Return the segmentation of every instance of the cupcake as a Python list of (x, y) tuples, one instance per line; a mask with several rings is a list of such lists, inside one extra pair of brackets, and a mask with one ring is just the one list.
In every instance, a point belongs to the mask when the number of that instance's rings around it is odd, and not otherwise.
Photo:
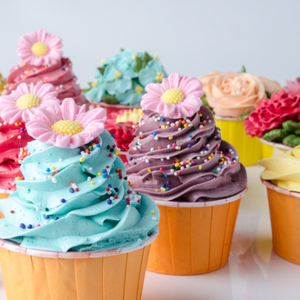
[(267, 189), (271, 221), (273, 246), (275, 252), (283, 258), (293, 263), (300, 264), (300, 254), (298, 246), (300, 242), (300, 224), (299, 219), (300, 201), (300, 181), (299, 177), (300, 163), (300, 148), (299, 146), (285, 152), (275, 147), (271, 158), (260, 161), (259, 164), (265, 168), (261, 175), (262, 182), (266, 185)]
[(290, 149), (299, 145), (300, 145), (300, 93), (287, 93), (283, 91), (280, 93), (274, 93), (271, 97), (271, 99), (264, 99), (259, 102), (255, 110), (251, 112), (249, 116), (243, 121), (246, 130), (246, 134), (260, 138), (261, 142), (269, 146), (272, 152), (273, 147), (284, 149)]
[(6, 198), (11, 192), (15, 190), (15, 178), (23, 178), (20, 169), (20, 162), (28, 155), (27, 143), (34, 139), (28, 135), (25, 123), (29, 121), (36, 112), (37, 108), (42, 107), (52, 107), (60, 104), (57, 98), (57, 92), (52, 84), (45, 84), (39, 83), (35, 85), (32, 83), (28, 85), (25, 83), (21, 83), (12, 93), (0, 97), (0, 198)]
[(11, 300), (24, 298), (33, 300), (68, 299), (95, 300), (100, 298), (105, 300), (126, 299), (141, 299), (143, 283), (150, 244), (156, 238), (158, 230), (159, 210), (153, 201), (147, 196), (134, 191), (126, 180), (125, 166), (117, 156), (118, 150), (112, 137), (104, 128), (105, 110), (98, 108), (87, 112), (85, 106), (77, 106), (72, 98), (66, 98), (61, 105), (53, 108), (39, 108), (27, 125), (28, 132), (35, 140), (28, 144), (29, 155), (22, 162), (21, 171), (25, 179), (16, 181), (17, 190), (7, 199), (0, 202), (0, 209), (4, 214), (0, 228), (0, 259), (7, 296)]
[(121, 158), (123, 162), (127, 162), (127, 152), (129, 149), (129, 145), (134, 138), (135, 125), (141, 118), (143, 114), (142, 109), (135, 108), (132, 110), (121, 110), (118, 112), (111, 112), (107, 118), (106, 125), (107, 130), (111, 133), (112, 137), (115, 139), (117, 147), (120, 149), (119, 157)]
[(75, 100), (78, 106), (87, 102), (76, 81), (77, 80), (72, 70), (72, 62), (67, 58), (63, 57), (61, 39), (55, 36), (52, 36), (43, 30), (40, 30), (31, 34), (26, 34), (21, 37), (18, 49), (18, 54), (22, 62), (12, 68), (7, 79), (7, 84), (5, 88), (5, 93), (8, 94), (15, 90), (20, 83), (35, 83), (50, 83), (55, 86), (55, 88), (58, 93), (58, 99), (61, 101), (66, 98), (71, 97)]
[[(239, 154), (240, 160), (245, 166), (255, 165), (258, 159), (262, 158), (265, 151), (269, 152), (262, 147), (257, 137), (252, 139), (246, 135), (244, 126), (242, 120), (249, 115), (250, 112), (255, 109), (257, 104), (263, 99), (270, 96), (275, 92), (281, 91), (281, 87), (279, 83), (268, 79), (259, 75), (253, 75), (245, 72), (245, 68), (243, 68), (241, 73), (225, 72), (226, 73), (216, 72), (198, 78), (203, 84), (203, 89), (205, 93), (205, 97), (208, 104), (213, 110), (215, 114), (217, 127), (220, 127), (223, 133), (223, 138), (232, 144), (237, 150)], [(270, 153), (265, 153), (265, 155), (270, 155)]]
[(189, 275), (209, 272), (220, 268), (227, 262), (233, 234), (241, 196), (245, 193), (247, 178), (244, 166), (240, 163), (237, 151), (232, 145), (221, 139), (221, 133), (215, 124), (214, 117), (210, 110), (202, 105), (200, 98), (203, 94), (201, 82), (195, 78), (180, 77), (177, 72), (164, 79), (161, 84), (150, 84), (146, 86), (146, 92), (141, 103), (144, 110), (144, 116), (136, 126), (135, 139), (130, 146), (127, 172), (130, 183), (136, 191), (144, 193), (152, 198), (159, 207), (161, 215), (160, 224), (160, 234), (157, 240), (151, 247), (148, 269), (160, 273), (178, 275)]
[(121, 50), (121, 53), (107, 59), (103, 59), (101, 67), (96, 70), (94, 82), (90, 84), (90, 88), (85, 94), (87, 99), (92, 103), (94, 107), (100, 106), (106, 109), (108, 115), (112, 112), (117, 112), (120, 110), (128, 110), (134, 107), (140, 107), (140, 103), (145, 92), (144, 88), (148, 83), (161, 82), (163, 78), (167, 76), (165, 71), (157, 56), (150, 56), (147, 52), (134, 54), (131, 49)]

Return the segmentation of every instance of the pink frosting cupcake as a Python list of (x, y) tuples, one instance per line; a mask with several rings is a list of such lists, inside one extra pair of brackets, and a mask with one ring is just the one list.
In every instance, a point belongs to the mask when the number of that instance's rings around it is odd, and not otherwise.
[(63, 57), (63, 54), (61, 50), (62, 45), (60, 37), (52, 36), (43, 30), (40, 30), (31, 34), (26, 34), (21, 37), (18, 49), (18, 54), (22, 61), (22, 62), (12, 68), (7, 79), (7, 84), (4, 93), (9, 94), (18, 87), (19, 84), (24, 82), (28, 84), (33, 83), (50, 83), (55, 86), (55, 89), (58, 93), (57, 98), (61, 101), (66, 98), (71, 97), (75, 100), (78, 105), (88, 103), (76, 81), (77, 79), (74, 74), (72, 68), (72, 62), (67, 58)]

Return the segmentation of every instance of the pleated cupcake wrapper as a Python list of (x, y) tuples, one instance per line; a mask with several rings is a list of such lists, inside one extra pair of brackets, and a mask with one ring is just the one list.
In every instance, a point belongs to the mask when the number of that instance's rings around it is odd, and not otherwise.
[(259, 138), (260, 142), (262, 143), (263, 157), (262, 157), (263, 159), (268, 158), (270, 158), (272, 154), (274, 148), (277, 148), (284, 151), (287, 151), (293, 148), (288, 146), (287, 146), (281, 143), (270, 142), (263, 139), (264, 138)]
[(262, 182), (267, 188), (269, 206), (271, 222), (273, 246), (274, 250), (278, 255), (287, 260), (296, 264), (300, 264), (300, 193), (292, 192), (274, 185), (268, 181), (262, 180)]
[(216, 125), (221, 129), (221, 135), (222, 139), (228, 142), (234, 146), (237, 150), (240, 162), (245, 166), (251, 166), (257, 164), (257, 160), (261, 160), (263, 157), (263, 151), (266, 158), (271, 156), (272, 150), (267, 148), (263, 150), (262, 144), (257, 137), (250, 138), (252, 137), (246, 134), (244, 125), (242, 121), (238, 119), (230, 118), (223, 118), (219, 116), (215, 116)]
[(134, 249), (119, 252), (115, 250), (92, 252), (69, 252), (65, 253), (33, 250), (23, 248), (7, 241), (0, 240), (0, 259), (4, 282), (7, 296), (7, 300), (90, 300), (139, 300), (141, 299), (144, 280), (150, 245), (156, 238), (158, 234), (154, 234), (143, 245)]
[(210, 272), (220, 268), (228, 261), (229, 254), (241, 197), (246, 193), (247, 187), (244, 191), (232, 197), (221, 200), (193, 203), (155, 201), (160, 210), (160, 221), (159, 223), (160, 233), (157, 239), (151, 246), (147, 268), (149, 270), (155, 272), (172, 275), (192, 275)]

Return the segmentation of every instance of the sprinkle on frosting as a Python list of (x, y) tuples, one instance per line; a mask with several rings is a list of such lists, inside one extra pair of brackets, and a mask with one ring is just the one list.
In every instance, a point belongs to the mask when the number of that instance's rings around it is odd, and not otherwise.
[(220, 129), (216, 127), (212, 113), (208, 108), (201, 106), (200, 111), (189, 117), (184, 116), (178, 119), (170, 118), (151, 110), (146, 110), (144, 116), (136, 125), (136, 136), (129, 150), (129, 161), (127, 165), (129, 180), (136, 190), (145, 193), (155, 200), (168, 201), (187, 201), (191, 202), (213, 200), (231, 196), (243, 190), (246, 185), (246, 174), (245, 169), (240, 163), (236, 149), (226, 141), (222, 141)]

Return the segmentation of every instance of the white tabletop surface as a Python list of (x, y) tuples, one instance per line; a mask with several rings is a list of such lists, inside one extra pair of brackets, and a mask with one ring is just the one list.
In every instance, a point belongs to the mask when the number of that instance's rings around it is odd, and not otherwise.
[[(272, 249), (272, 243), (270, 222), (267, 199), (265, 188), (261, 183), (259, 178), (262, 168), (258, 166), (247, 167), (249, 190), (242, 200), (232, 244), (229, 262), (222, 268), (218, 270), (204, 275), (184, 276), (176, 276), (162, 275), (147, 271), (143, 295), (142, 300), (266, 300), (286, 300), (300, 299), (300, 286), (299, 282), (300, 274), (300, 266), (289, 262), (279, 257)], [(3, 281), (0, 272), (0, 300), (6, 300)]]

